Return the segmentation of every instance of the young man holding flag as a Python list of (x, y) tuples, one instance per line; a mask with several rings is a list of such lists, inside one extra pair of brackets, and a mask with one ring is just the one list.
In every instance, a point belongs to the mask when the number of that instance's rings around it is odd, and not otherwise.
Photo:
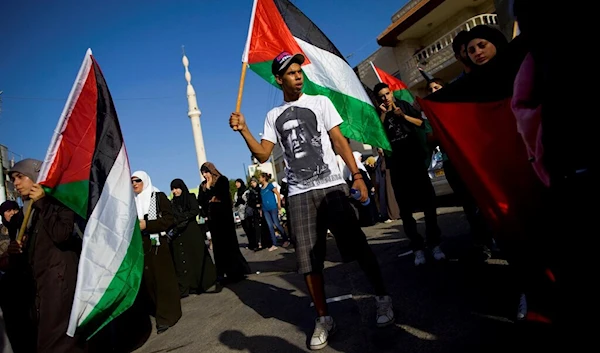
[(377, 96), (382, 121), (392, 148), (392, 153), (390, 166), (392, 183), (396, 196), (405, 233), (410, 240), (415, 257), (415, 266), (426, 264), (425, 250), (425, 243), (417, 231), (417, 225), (413, 215), (418, 206), (422, 207), (425, 215), (426, 231), (426, 240), (434, 258), (439, 261), (446, 258), (439, 245), (441, 232), (437, 223), (437, 216), (435, 204), (435, 192), (428, 174), (426, 165), (423, 161), (427, 158), (425, 150), (420, 142), (416, 129), (423, 128), (424, 122), (419, 111), (406, 101), (395, 99), (388, 85), (384, 83), (378, 83), (373, 90)]
[(386, 326), (394, 321), (391, 298), (387, 294), (377, 259), (368, 244), (364, 233), (361, 229), (355, 211), (350, 204), (348, 189), (337, 164), (334, 149), (343, 159), (354, 177), (352, 188), (359, 191), (362, 203), (368, 198), (368, 191), (360, 173), (346, 138), (342, 134), (339, 127), (343, 120), (328, 97), (307, 95), (302, 92), (304, 81), (302, 66), (305, 55), (282, 52), (272, 61), (272, 73), (283, 91), (284, 103), (267, 114), (261, 143), (257, 141), (249, 130), (243, 115), (237, 112), (231, 113), (230, 124), (233, 130), (241, 133), (253, 155), (262, 163), (268, 159), (276, 142), (280, 144), (284, 152), (289, 193), (290, 227), (294, 237), (299, 272), (305, 275), (305, 280), (318, 315), (314, 332), (310, 341), (310, 349), (323, 349), (327, 345), (329, 336), (335, 329), (335, 323), (328, 313), (324, 291), (323, 266), (325, 255), (327, 228), (332, 231), (341, 254), (346, 262), (356, 260), (365, 272), (375, 289), (377, 308), (377, 326)]

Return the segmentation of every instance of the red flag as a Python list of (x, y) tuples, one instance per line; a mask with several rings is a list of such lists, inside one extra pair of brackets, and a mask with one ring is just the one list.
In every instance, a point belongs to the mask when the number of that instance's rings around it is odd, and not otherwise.
[(492, 102), (437, 102), (418, 98), (419, 103), (429, 119), (436, 135), (475, 199), (481, 210), (496, 230), (506, 229), (512, 233), (523, 229), (525, 220), (535, 212), (540, 203), (543, 186), (535, 174), (528, 159), (525, 147), (516, 127), (515, 119), (510, 107), (510, 98)]

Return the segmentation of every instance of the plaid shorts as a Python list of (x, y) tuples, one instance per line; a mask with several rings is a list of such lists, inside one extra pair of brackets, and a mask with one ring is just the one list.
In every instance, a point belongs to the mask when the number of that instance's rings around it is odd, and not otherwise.
[(354, 261), (368, 246), (365, 235), (360, 226), (357, 216), (357, 211), (350, 203), (348, 186), (343, 184), (323, 189), (311, 190), (307, 192), (289, 197), (289, 224), (291, 228), (291, 234), (295, 243), (295, 249), (299, 273), (304, 274), (322, 271), (326, 252), (326, 242), (327, 230), (329, 229), (335, 237), (337, 246), (344, 262)]

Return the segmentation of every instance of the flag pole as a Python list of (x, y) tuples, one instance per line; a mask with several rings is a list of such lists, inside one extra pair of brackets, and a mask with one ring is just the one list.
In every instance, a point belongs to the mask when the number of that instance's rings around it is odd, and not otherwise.
[(372, 61), (369, 62), (376, 76), (380, 83), (383, 82), (376, 69)]
[(35, 201), (31, 200), (30, 201), (26, 209), (22, 225), (21, 226), (18, 235), (16, 239), (17, 242), (20, 246), (22, 244), (22, 240), (24, 236), (24, 233), (27, 227), (31, 214), (32, 210), (32, 206), (34, 202)]
[(242, 100), (243, 91), (245, 80), (246, 73), (248, 65), (248, 59), (252, 34), (253, 27), (255, 16), (258, 0), (254, 0), (253, 4), (247, 37), (242, 58), (242, 68), (239, 86), (235, 112), (240, 112)]
[(243, 92), (247, 67), (248, 66), (247, 62), (243, 62), (242, 64), (242, 68), (239, 86), (236, 104), (235, 112), (240, 112), (241, 105), (242, 101)]

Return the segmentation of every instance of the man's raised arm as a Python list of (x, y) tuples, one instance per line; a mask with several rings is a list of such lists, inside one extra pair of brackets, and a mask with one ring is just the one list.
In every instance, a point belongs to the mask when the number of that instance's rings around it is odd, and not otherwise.
[(262, 139), (260, 143), (256, 140), (250, 131), (245, 121), (243, 114), (238, 112), (235, 112), (230, 115), (229, 123), (231, 128), (235, 131), (239, 131), (246, 142), (249, 149), (254, 156), (262, 163), (266, 162), (269, 158), (271, 154), (274, 147), (274, 143), (268, 140)]

